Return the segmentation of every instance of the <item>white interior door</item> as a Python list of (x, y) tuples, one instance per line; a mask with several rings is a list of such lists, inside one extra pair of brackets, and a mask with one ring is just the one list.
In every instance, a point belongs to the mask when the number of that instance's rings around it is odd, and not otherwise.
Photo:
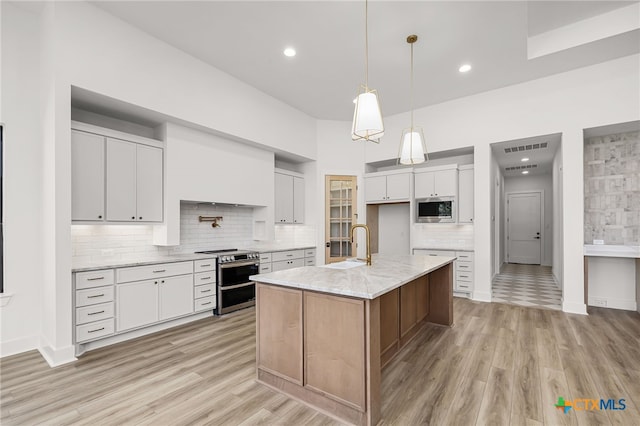
[(531, 193), (513, 193), (507, 195), (507, 261), (510, 263), (533, 264), (541, 264), (541, 195), (539, 192)]

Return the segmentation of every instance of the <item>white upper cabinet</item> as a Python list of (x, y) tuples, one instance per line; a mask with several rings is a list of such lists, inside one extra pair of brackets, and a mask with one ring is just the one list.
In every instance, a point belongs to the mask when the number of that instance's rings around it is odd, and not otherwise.
[(137, 212), (136, 205), (136, 144), (124, 141), (107, 138), (107, 176), (106, 184), (107, 198), (107, 220), (112, 221), (135, 221)]
[(163, 184), (162, 149), (120, 140), (107, 138), (107, 221), (129, 221), (162, 222)]
[(474, 216), (474, 171), (473, 166), (460, 166), (459, 173), (458, 207), (458, 223), (472, 223)]
[(275, 223), (285, 224), (304, 223), (304, 206), (305, 202), (304, 193), (304, 178), (287, 173), (275, 172)]
[(137, 220), (155, 222), (162, 222), (163, 216), (163, 150), (160, 148), (137, 144), (136, 161), (136, 200)]
[(379, 172), (365, 176), (364, 182), (365, 186), (365, 201), (368, 203), (378, 203), (404, 201), (410, 201), (411, 172), (405, 172), (401, 173), (393, 172), (386, 174)]
[(437, 197), (446, 196), (456, 196), (458, 188), (458, 172), (457, 167), (438, 170), (421, 170), (415, 172), (415, 198)]
[(73, 122), (71, 145), (72, 151), (72, 221), (133, 222), (163, 222), (163, 149), (158, 141), (78, 122)]
[(105, 158), (104, 138), (105, 137), (73, 130), (71, 134), (71, 148), (72, 168), (71, 172), (72, 188), (72, 220), (79, 221), (103, 221), (105, 216), (104, 206), (105, 176), (104, 172)]

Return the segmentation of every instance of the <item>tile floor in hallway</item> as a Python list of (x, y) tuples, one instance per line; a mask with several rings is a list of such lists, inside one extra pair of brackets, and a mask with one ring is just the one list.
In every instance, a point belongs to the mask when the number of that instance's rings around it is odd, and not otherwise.
[(517, 264), (505, 264), (500, 272), (494, 279), (492, 285), (492, 302), (512, 304), (529, 307), (536, 307), (557, 310), (561, 310), (561, 303), (562, 293), (556, 283), (549, 266)]

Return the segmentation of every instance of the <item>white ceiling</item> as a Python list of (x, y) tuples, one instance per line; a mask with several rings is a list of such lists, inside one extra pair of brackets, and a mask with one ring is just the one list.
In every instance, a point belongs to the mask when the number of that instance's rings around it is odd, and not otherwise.
[[(529, 171), (529, 176), (534, 175), (550, 174), (552, 170), (553, 159), (561, 141), (561, 134), (551, 134), (491, 144), (494, 157), (499, 165), (505, 177), (523, 176), (522, 171), (525, 170)], [(525, 162), (521, 161), (524, 157), (529, 159)], [(514, 167), (520, 169), (512, 170), (506, 170)], [(507, 147), (510, 152), (504, 151)], [(513, 152), (515, 147), (517, 151)], [(546, 143), (546, 147), (542, 146)]]
[[(449, 1), (370, 1), (369, 6), (369, 85), (379, 91), (384, 116), (409, 111), (409, 48), (405, 37), (415, 33), (420, 37), (415, 46), (415, 107), (421, 107), (554, 74), (640, 52), (639, 30), (630, 32), (531, 60), (527, 60), (527, 37), (626, 5), (631, 3), (604, 1), (599, 2)], [(364, 1), (138, 1), (100, 1), (93, 4), (154, 36), (319, 119), (351, 120), (353, 111), (352, 101), (364, 79)], [(294, 46), (299, 54), (289, 59), (281, 53), (286, 46)], [(469, 74), (461, 74), (456, 70), (466, 61), (475, 67)]]

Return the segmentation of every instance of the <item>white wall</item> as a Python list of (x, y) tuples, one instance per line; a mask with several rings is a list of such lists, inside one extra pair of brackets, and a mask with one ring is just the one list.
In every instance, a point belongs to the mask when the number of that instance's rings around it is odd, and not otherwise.
[(563, 284), (562, 280), (563, 276), (563, 218), (563, 182), (562, 159), (562, 150), (559, 146), (554, 156), (552, 169), (553, 197), (553, 255), (552, 272), (557, 283), (563, 288)]
[(5, 293), (14, 294), (8, 305), (0, 308), (0, 357), (37, 347), (41, 331), (41, 283), (43, 279), (42, 256), (39, 243), (41, 235), (42, 194), (42, 129), (40, 125), (40, 98), (39, 81), (41, 32), (38, 23), (38, 16), (14, 3), (0, 2), (2, 39), (1, 43), (2, 63), (0, 86), (1, 111), (0, 120), (4, 125), (4, 277)]
[[(517, 192), (542, 191), (542, 199), (544, 206), (544, 222), (541, 230), (542, 242), (542, 251), (541, 264), (547, 266), (551, 266), (553, 257), (553, 195), (552, 174), (547, 174), (543, 175), (536, 175), (517, 177), (505, 177), (504, 182), (505, 194)], [(503, 222), (506, 221), (506, 212), (502, 219)]]
[(379, 206), (378, 217), (378, 253), (385, 254), (410, 254), (410, 203), (398, 203), (396, 204), (384, 204)]

